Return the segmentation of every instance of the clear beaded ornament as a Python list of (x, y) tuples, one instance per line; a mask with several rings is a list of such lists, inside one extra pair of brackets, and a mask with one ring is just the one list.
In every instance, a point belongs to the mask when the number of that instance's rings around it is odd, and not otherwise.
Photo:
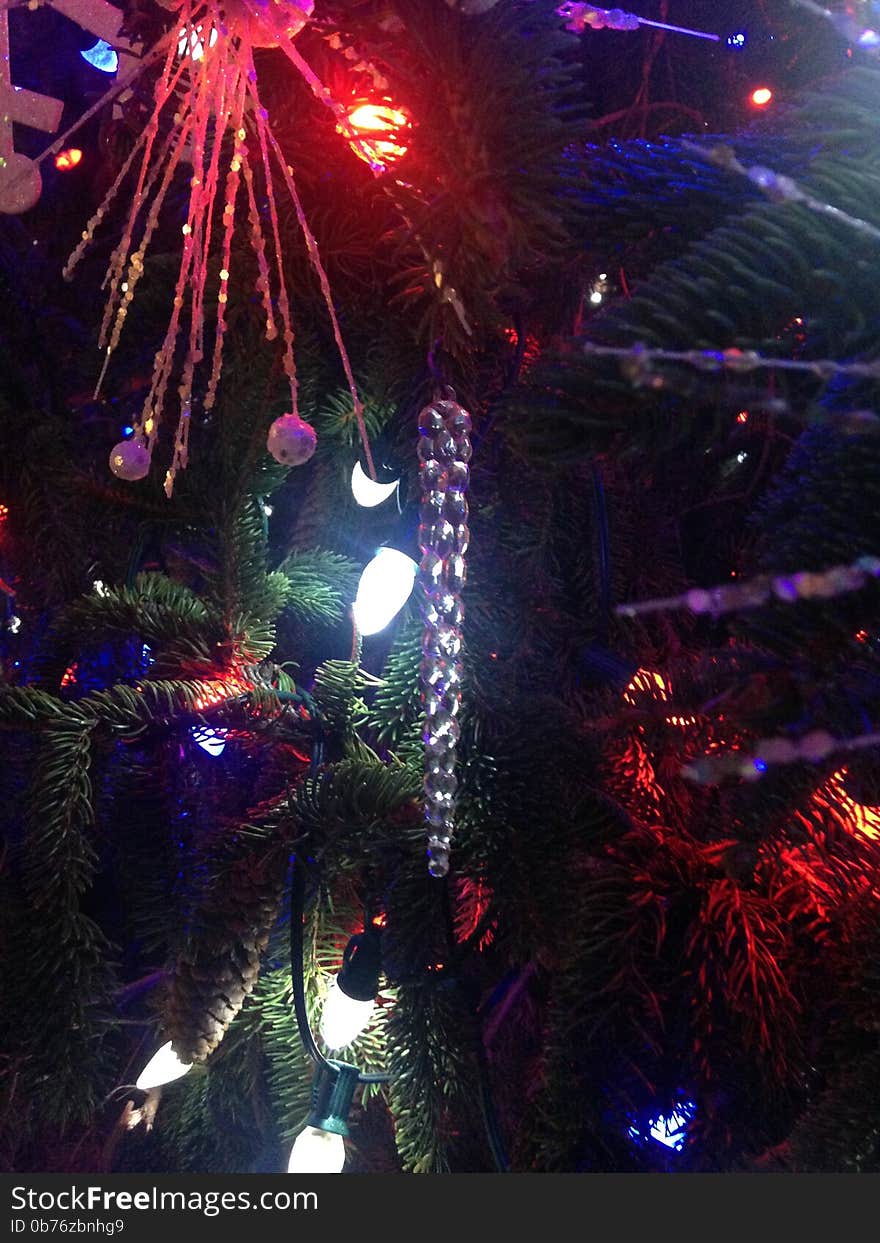
[(420, 413), (417, 451), (420, 464), (421, 498), (419, 540), (421, 555), (419, 581), (424, 628), (419, 683), (424, 715), (425, 770), (423, 807), (427, 833), (428, 868), (432, 876), (441, 877), (448, 873), (458, 782), (455, 771), (460, 728), (458, 717), (461, 705), (463, 608), (460, 595), (465, 579), (465, 555), (469, 542), (467, 489), (469, 482), (469, 462), (472, 454), (470, 414), (450, 396), (430, 403)]

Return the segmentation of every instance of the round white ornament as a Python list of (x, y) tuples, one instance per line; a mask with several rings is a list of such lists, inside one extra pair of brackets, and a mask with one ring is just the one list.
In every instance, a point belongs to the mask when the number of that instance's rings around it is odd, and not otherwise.
[(36, 163), (23, 154), (13, 153), (0, 162), (0, 214), (20, 214), (32, 208), (40, 198), (42, 183), (40, 172)]
[(150, 456), (145, 446), (136, 439), (120, 441), (111, 451), (109, 458), (110, 471), (117, 477), (126, 481), (136, 481), (142, 479), (148, 474), (150, 467)]
[(295, 466), (303, 464), (311, 458), (315, 451), (317, 442), (317, 435), (313, 427), (298, 415), (289, 413), (276, 419), (270, 426), (267, 438), (267, 448), (272, 457), (282, 465)]

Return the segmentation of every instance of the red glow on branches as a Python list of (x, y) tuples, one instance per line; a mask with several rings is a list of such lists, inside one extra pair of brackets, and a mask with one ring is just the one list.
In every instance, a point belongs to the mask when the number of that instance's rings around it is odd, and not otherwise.
[(842, 768), (833, 774), (824, 785), (813, 796), (814, 806), (821, 811), (833, 815), (850, 833), (859, 834), (873, 841), (880, 840), (880, 807), (861, 804), (855, 801), (847, 792), (843, 784), (848, 769)]
[(243, 679), (237, 674), (230, 672), (223, 677), (203, 683), (203, 692), (195, 701), (195, 709), (201, 711), (240, 695), (246, 694), (253, 689), (252, 684)]
[(641, 693), (646, 693), (665, 702), (669, 700), (671, 689), (661, 674), (645, 669), (639, 669), (630, 682), (623, 694), (624, 701), (635, 707), (637, 701), (636, 696)]

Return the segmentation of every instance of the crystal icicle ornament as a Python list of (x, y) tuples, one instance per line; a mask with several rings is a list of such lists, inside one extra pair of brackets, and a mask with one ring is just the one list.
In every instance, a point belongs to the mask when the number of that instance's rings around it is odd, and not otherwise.
[(465, 554), (469, 540), (467, 491), (471, 453), (471, 415), (450, 397), (430, 403), (420, 412), (418, 454), (420, 465), (421, 500), (419, 542), (422, 555), (419, 578), (424, 626), (420, 683), (424, 720), (425, 767), (423, 808), (427, 832), (428, 865), (431, 875), (441, 877), (448, 872), (458, 781), (455, 773), (460, 726), (457, 719), (461, 701), (463, 608), (460, 596), (465, 577)]

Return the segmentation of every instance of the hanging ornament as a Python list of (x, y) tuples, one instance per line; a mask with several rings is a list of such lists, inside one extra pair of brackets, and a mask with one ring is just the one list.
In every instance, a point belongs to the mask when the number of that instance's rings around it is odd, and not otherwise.
[(150, 456), (143, 442), (137, 438), (120, 442), (111, 450), (109, 461), (111, 471), (116, 477), (128, 481), (136, 481), (145, 477), (149, 471), (150, 465)]
[[(105, 359), (95, 392), (99, 393), (145, 267), (145, 259), (176, 173), (190, 165), (189, 198), (181, 231), (181, 255), (167, 331), (156, 355), (147, 399), (133, 432), (151, 458), (171, 388), (176, 391), (177, 422), (172, 461), (165, 478), (165, 492), (170, 498), (177, 473), (187, 465), (191, 419), (195, 402), (209, 412), (216, 402), (227, 328), (226, 311), (233, 273), (232, 244), (236, 221), (246, 216), (257, 267), (255, 288), (263, 310), (266, 340), (280, 339), (282, 366), (290, 391), (292, 418), (298, 419), (298, 393), (290, 303), (284, 280), (280, 221), (273, 176), (279, 175), (289, 195), (326, 303), (369, 466), (371, 459), (362, 410), (316, 241), (308, 224), (290, 168), (278, 144), (261, 101), (253, 48), (279, 47), (303, 77), (316, 97), (333, 111), (348, 140), (363, 145), (344, 112), (290, 42), (312, 16), (312, 0), (160, 0), (173, 14), (171, 27), (141, 62), (159, 65), (152, 110), (129, 155), (64, 270), (71, 277), (113, 201), (131, 176), (130, 206), (105, 279), (108, 295), (99, 340)], [(216, 307), (209, 339), (206, 330), (210, 302)], [(209, 261), (219, 252), (219, 269)]]
[(302, 465), (313, 456), (317, 443), (317, 436), (314, 428), (297, 414), (289, 413), (278, 417), (270, 426), (267, 438), (267, 448), (272, 457), (282, 465), (291, 466)]
[(456, 750), (460, 735), (459, 714), (461, 702), (463, 605), (460, 596), (465, 579), (465, 555), (469, 542), (467, 489), (472, 448), (470, 439), (471, 417), (456, 401), (450, 398), (429, 403), (420, 414), (418, 452), (420, 463), (421, 498), (419, 544), (422, 555), (419, 571), (424, 624), (420, 685), (425, 717), (423, 738), (425, 743), (424, 812), (428, 835), (429, 872), (434, 876), (444, 876), (448, 871), (457, 787)]

